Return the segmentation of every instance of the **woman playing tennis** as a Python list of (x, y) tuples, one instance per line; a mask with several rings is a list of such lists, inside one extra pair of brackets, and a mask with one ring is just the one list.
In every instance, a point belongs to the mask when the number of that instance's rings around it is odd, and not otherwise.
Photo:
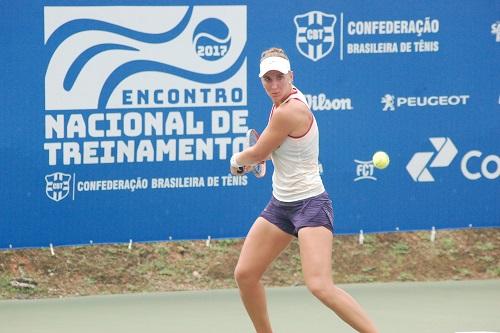
[(292, 84), (293, 76), (288, 58), (284, 51), (278, 48), (272, 48), (262, 52), (259, 75), (264, 89), (271, 99), (273, 104), (268, 124), (256, 144), (231, 157), (231, 173), (236, 175), (241, 167), (252, 165), (271, 157), (274, 167), (272, 179), (272, 196), (268, 204), (254, 223), (245, 240), (235, 271), (235, 276), (243, 303), (252, 321), (257, 333), (271, 333), (272, 329), (267, 310), (265, 292), (260, 280), (267, 268), (280, 253), (287, 247), (294, 237), (298, 237), (302, 268), (305, 282), (310, 292), (358, 332), (373, 333), (378, 332), (374, 325), (357, 302), (347, 293), (334, 285), (332, 278), (331, 263), (333, 227), (333, 212), (332, 203), (324, 187), (319, 174), (318, 158), (319, 152), (319, 133), (315, 118), (309, 108), (303, 94)]

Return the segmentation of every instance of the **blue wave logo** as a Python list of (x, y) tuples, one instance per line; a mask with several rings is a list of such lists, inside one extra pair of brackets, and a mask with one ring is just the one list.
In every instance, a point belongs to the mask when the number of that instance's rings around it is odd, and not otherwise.
[[(188, 6), (176, 25), (168, 30), (156, 33), (146, 32), (91, 17), (72, 19), (57, 27), (48, 37), (45, 44), (46, 82), (46, 102), (50, 100), (48, 109), (61, 109), (78, 107), (80, 104), (82, 109), (90, 108), (105, 109), (116, 88), (123, 82), (138, 73), (149, 72), (161, 73), (198, 83), (213, 85), (223, 83), (237, 74), (246, 61), (246, 42), (230, 66), (216, 73), (210, 72), (210, 66), (184, 66), (193, 63), (192, 58), (198, 57), (213, 62), (226, 56), (231, 46), (232, 37), (228, 25), (218, 18), (205, 18), (195, 25), (193, 36), (185, 36), (190, 24), (199, 14), (194, 15), (194, 6)], [(62, 78), (57, 74), (61, 69), (58, 62), (52, 65), (53, 58), (67, 40), (83, 33), (109, 33), (109, 41), (104, 43), (102, 37), (101, 41), (92, 46), (83, 38), (81, 52), (68, 62), (70, 67), (65, 67)], [(176, 53), (177, 49), (168, 46), (170, 42), (183, 38), (190, 39), (196, 49), (196, 53), (186, 54), (186, 58), (170, 56), (167, 62), (158, 57), (152, 56), (146, 50), (156, 47), (160, 52), (171, 52)], [(103, 59), (109, 59), (124, 54), (123, 60), (118, 60), (113, 66), (105, 65)], [(89, 71), (96, 71), (96, 80), (89, 83)], [(61, 103), (57, 96), (64, 92), (69, 93)], [(59, 8), (50, 8), (53, 13), (65, 13)], [(77, 84), (81, 84), (79, 90), (75, 89)], [(62, 80), (59, 84), (56, 80)]]
[[(159, 44), (168, 42), (176, 38), (182, 33), (189, 22), (194, 8), (190, 7), (189, 8), (182, 20), (171, 30), (166, 32), (155, 34), (144, 33), (106, 22), (90, 19), (79, 19), (70, 21), (64, 24), (60, 27), (51, 35), (46, 44), (47, 52), (49, 56), (47, 64), (57, 48), (68, 38), (80, 32), (89, 31), (101, 31), (108, 32), (141, 42), (155, 44)], [(70, 91), (83, 68), (91, 59), (104, 52), (113, 50), (138, 51), (138, 49), (125, 45), (106, 43), (93, 46), (81, 53), (72, 64), (64, 79), (64, 90)]]
[(194, 32), (193, 37), (193, 42), (198, 56), (206, 60), (211, 61), (219, 60), (225, 56), (229, 50), (231, 45), (231, 37), (228, 28), (225, 23), (218, 19), (210, 18), (199, 23)]

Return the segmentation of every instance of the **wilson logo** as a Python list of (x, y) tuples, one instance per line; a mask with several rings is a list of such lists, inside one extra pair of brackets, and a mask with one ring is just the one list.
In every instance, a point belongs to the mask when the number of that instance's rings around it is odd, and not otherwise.
[(459, 152), (449, 137), (436, 137), (429, 139), (437, 152), (416, 152), (406, 166), (407, 171), (415, 182), (432, 182), (435, 180), (428, 168), (443, 167), (448, 167)]

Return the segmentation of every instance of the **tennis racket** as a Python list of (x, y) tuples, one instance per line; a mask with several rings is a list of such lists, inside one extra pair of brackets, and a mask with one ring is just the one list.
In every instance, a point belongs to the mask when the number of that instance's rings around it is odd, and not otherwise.
[[(256, 176), (254, 177), (260, 178), (264, 177), (266, 173), (266, 163), (267, 162), (263, 161), (259, 163), (256, 163), (258, 164), (252, 166), (251, 172)], [(259, 138), (259, 133), (254, 129), (249, 129), (246, 134), (247, 142), (249, 147), (250, 147), (256, 144)]]
[[(266, 172), (266, 166), (265, 161), (262, 161), (262, 162), (252, 165), (250, 169), (245, 172), (250, 172), (254, 174), (256, 178), (261, 178), (265, 176)], [(254, 129), (249, 129), (246, 134), (247, 143), (248, 147), (254, 146), (257, 143), (259, 136), (258, 132)], [(241, 166), (240, 171), (242, 173), (244, 172), (244, 168), (242, 167)]]

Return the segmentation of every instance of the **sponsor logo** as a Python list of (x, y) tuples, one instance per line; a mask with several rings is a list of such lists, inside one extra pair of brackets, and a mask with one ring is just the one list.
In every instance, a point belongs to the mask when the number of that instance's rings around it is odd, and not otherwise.
[(333, 49), (335, 43), (334, 26), (337, 20), (336, 16), (318, 11), (312, 11), (307, 13), (295, 16), (294, 19), (297, 31), (296, 38), (296, 47), (301, 54), (313, 61), (317, 61), (328, 55)]
[[(362, 36), (368, 40), (361, 42), (346, 42), (346, 49), (348, 55), (369, 54), (410, 53), (439, 52), (439, 41), (423, 39), (424, 35), (435, 34), (439, 32), (440, 25), (439, 20), (426, 17), (425, 19), (405, 20), (360, 21), (349, 21), (346, 25), (347, 36)], [(391, 40), (386, 38), (397, 35), (405, 36), (403, 40)], [(381, 36), (382, 41), (369, 40), (370, 36)], [(408, 40), (406, 35), (413, 35), (420, 39), (414, 40)]]
[(394, 104), (395, 100), (395, 96), (393, 95), (387, 94), (383, 96), (381, 100), (381, 103), (384, 104), (383, 111), (395, 111), (395, 107)]
[(117, 11), (115, 7), (100, 6), (79, 7), (47, 6), (44, 11), (45, 23), (45, 48), (49, 59), (45, 79), (45, 110), (79, 110), (114, 108), (126, 108), (201, 106), (246, 105), (246, 6), (126, 6)]
[(491, 25), (491, 32), (494, 36), (495, 34), (496, 42), (500, 42), (500, 21), (497, 21)]
[(46, 186), (46, 194), (48, 198), (54, 201), (58, 202), (66, 198), (70, 191), (70, 187), (71, 175), (62, 173), (61, 172), (57, 172), (45, 176)]
[(312, 111), (321, 111), (342, 110), (353, 110), (352, 101), (350, 98), (331, 98), (327, 97), (325, 93), (321, 93), (317, 95), (308, 94), (304, 94), (308, 104)]
[(430, 172), (429, 168), (444, 167), (448, 167), (459, 152), (449, 137), (434, 137), (429, 139), (437, 152), (416, 152), (406, 166), (407, 171), (415, 182), (434, 182), (435, 180)]
[[(429, 139), (437, 152), (419, 152), (413, 155), (406, 167), (407, 171), (415, 182), (433, 182), (436, 181), (428, 169), (438, 167), (447, 167), (451, 164), (458, 152), (450, 138), (444, 137), (435, 137)], [(464, 154), (460, 162), (460, 166), (461, 172), (465, 178), (474, 181), (484, 178), (488, 180), (497, 180), (500, 176), (500, 156), (496, 154), (490, 154), (485, 156), (480, 150), (471, 150)]]
[[(317, 61), (331, 53), (338, 40), (339, 59), (344, 61), (344, 54), (348, 56), (362, 56), (370, 54), (402, 54), (440, 52), (440, 44), (436, 37), (439, 33), (440, 27), (439, 19), (430, 17), (409, 19), (381, 20), (350, 20), (341, 12), (336, 14), (328, 14), (318, 11), (312, 11), (294, 16), (294, 22), (297, 29), (296, 44), (299, 53), (313, 61)], [(337, 38), (334, 31), (338, 16), (339, 18), (339, 26)]]
[(461, 95), (439, 96), (411, 96), (397, 97), (391, 94), (386, 94), (381, 98), (381, 102), (383, 105), (383, 111), (394, 111), (400, 107), (424, 107), (447, 106), (467, 105), (471, 95)]
[(354, 179), (355, 183), (356, 181), (365, 180), (369, 180), (376, 181), (377, 179), (374, 175), (374, 166), (372, 161), (366, 161), (356, 160), (355, 158), (354, 162), (356, 163), (356, 176), (358, 176)]
[(477, 180), (483, 177), (490, 180), (494, 180), (500, 177), (500, 156), (494, 154), (488, 155), (483, 157), (483, 152), (476, 150), (472, 150), (465, 154), (461, 161), (461, 169), (462, 173), (467, 179), (472, 180)]

